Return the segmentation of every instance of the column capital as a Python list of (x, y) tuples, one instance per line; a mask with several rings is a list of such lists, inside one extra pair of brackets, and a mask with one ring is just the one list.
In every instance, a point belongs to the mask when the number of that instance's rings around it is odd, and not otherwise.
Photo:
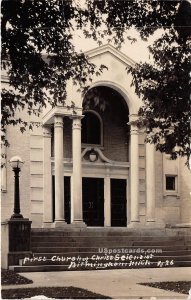
[(139, 132), (138, 128), (136, 124), (132, 124), (132, 122), (136, 122), (138, 119), (138, 115), (136, 114), (133, 114), (129, 115), (129, 122), (126, 124), (130, 125), (130, 134), (133, 135), (138, 135), (139, 133)]
[(69, 117), (73, 120), (72, 129), (75, 130), (73, 129), (77, 129), (81, 130), (81, 119), (85, 116), (81, 115), (73, 115)]
[(129, 117), (129, 123), (128, 124), (131, 122), (137, 121), (138, 119), (138, 115), (136, 114), (130, 114)]
[(54, 119), (54, 127), (59, 127), (63, 128), (64, 121), (63, 120), (63, 116), (55, 116)]
[(130, 131), (130, 135), (138, 135), (139, 134), (138, 129), (136, 126), (132, 126), (134, 127), (131, 127)]

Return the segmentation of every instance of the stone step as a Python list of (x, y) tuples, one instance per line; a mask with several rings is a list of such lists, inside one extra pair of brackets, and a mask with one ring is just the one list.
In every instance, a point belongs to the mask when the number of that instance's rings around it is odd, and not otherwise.
[[(102, 240), (104, 241), (98, 243), (96, 239), (94, 240), (89, 240), (91, 239), (84, 241), (71, 241), (73, 242), (60, 241), (58, 240), (53, 243), (49, 241), (42, 241), (34, 242), (33, 239), (31, 243), (32, 247), (32, 248), (37, 247), (44, 247), (51, 248), (53, 244), (55, 248), (56, 247), (104, 247), (108, 247), (108, 248), (112, 247), (116, 247), (123, 246), (121, 247), (129, 246), (127, 247), (134, 246), (140, 247), (144, 246), (151, 247), (156, 246), (160, 247), (163, 246), (167, 246), (167, 247), (172, 245), (172, 242), (166, 241), (118, 241), (114, 241)], [(174, 241), (173, 244), (174, 247), (183, 245), (187, 244), (183, 241)]]
[(52, 235), (48, 236), (44, 235), (33, 235), (31, 240), (33, 241), (31, 242), (58, 242), (56, 241), (63, 242), (73, 242), (77, 241), (82, 242), (86, 242), (90, 240), (93, 240), (97, 242), (103, 242), (104, 240), (111, 241), (150, 241), (159, 242), (157, 241), (163, 242), (167, 241), (168, 242), (172, 242), (183, 241), (181, 242), (187, 241), (185, 242), (191, 241), (191, 236), (185, 237), (166, 237), (162, 236), (158, 237), (144, 236), (126, 236), (128, 235), (121, 236), (115, 235), (117, 236), (106, 236), (108, 237), (102, 236), (66, 236)]
[[(51, 245), (50, 247), (42, 247), (40, 246), (32, 247), (32, 252), (41, 253), (55, 253), (60, 252), (60, 253), (79, 252), (98, 252), (98, 248), (100, 248), (99, 246), (95, 247), (89, 247), (91, 246), (85, 247), (61, 247), (55, 247), (55, 245)], [(154, 245), (147, 247), (149, 246), (141, 246), (142, 249), (162, 249), (162, 251), (166, 250), (167, 251), (173, 251), (175, 247), (174, 246), (172, 243), (171, 245), (161, 246), (152, 246)], [(111, 246), (110, 249), (136, 249), (141, 247), (139, 246), (129, 246), (123, 245), (125, 246), (118, 246), (114, 247)], [(191, 250), (191, 245), (189, 244), (187, 245), (178, 245), (176, 246), (176, 250)]]
[(10, 266), (9, 269), (19, 273), (24, 272), (39, 272), (58, 271), (67, 271), (86, 270), (90, 270), (117, 269), (139, 269), (148, 268), (177, 267), (191, 267), (191, 261), (178, 261), (171, 265), (165, 265), (165, 261), (164, 264), (159, 266), (157, 262), (153, 262), (152, 261), (150, 265), (142, 266), (138, 265), (130, 266), (108, 266), (105, 268), (91, 267), (81, 266), (68, 269), (68, 265), (52, 265), (24, 266)]
[[(91, 255), (98, 254), (102, 255), (106, 254), (111, 255), (119, 254), (122, 255), (127, 254), (131, 254), (135, 255), (137, 254), (141, 254), (141, 248), (134, 248), (135, 252), (129, 251), (131, 252), (125, 252), (125, 250), (129, 250), (128, 249), (124, 249), (124, 251), (119, 252), (110, 252), (107, 248), (107, 252), (99, 251), (84, 252), (80, 252), (80, 255), (82, 257), (86, 257), (88, 253), (88, 255)], [(189, 250), (170, 250), (168, 251), (160, 249), (156, 249), (155, 253), (153, 250), (153, 254), (157, 255), (158, 256), (178, 256), (191, 255), (191, 249)], [(52, 255), (62, 256), (67, 257), (68, 255), (73, 256), (78, 256), (79, 254), (79, 252), (73, 252), (75, 251), (69, 253), (65, 253), (60, 252), (54, 253), (33, 253), (34, 256), (45, 256), (48, 258), (52, 257)], [(143, 252), (145, 253), (149, 253), (151, 252)], [(109, 250), (111, 250), (110, 248)], [(144, 250), (146, 251), (146, 249)]]
[(191, 235), (191, 233), (190, 229), (167, 229), (169, 228), (161, 229), (130, 229), (125, 227), (109, 228), (93, 228), (87, 227), (79, 229), (80, 228), (69, 228), (71, 229), (64, 228), (57, 230), (59, 229), (46, 229), (42, 228), (36, 229), (32, 229), (31, 235), (34, 236), (44, 236), (42, 235), (49, 236), (90, 236), (94, 237), (99, 236), (101, 237), (106, 236), (124, 236), (122, 235), (138, 237), (139, 236), (150, 236), (154, 237), (161, 236), (165, 236), (170, 237)]

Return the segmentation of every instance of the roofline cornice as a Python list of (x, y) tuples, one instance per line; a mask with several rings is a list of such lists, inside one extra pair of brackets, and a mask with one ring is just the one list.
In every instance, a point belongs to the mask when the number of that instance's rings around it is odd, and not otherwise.
[(118, 50), (113, 46), (109, 44), (106, 44), (99, 47), (89, 50), (83, 53), (87, 56), (87, 57), (91, 59), (92, 58), (108, 52), (109, 53), (116, 57), (116, 58), (122, 62), (126, 65), (130, 67), (135, 65), (136, 63), (136, 61), (135, 61), (120, 51)]

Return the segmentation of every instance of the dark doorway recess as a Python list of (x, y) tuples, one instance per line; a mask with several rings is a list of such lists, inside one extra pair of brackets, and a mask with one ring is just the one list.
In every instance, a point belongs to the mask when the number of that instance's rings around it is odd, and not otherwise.
[[(70, 224), (71, 222), (71, 195), (70, 182), (70, 178), (69, 176), (65, 176), (64, 179), (64, 203), (65, 219), (66, 223)], [(52, 176), (52, 190), (53, 208), (53, 221), (55, 221), (55, 176)]]
[(83, 205), (83, 219), (87, 226), (104, 226), (104, 179), (100, 178), (82, 178), (82, 185)]
[(122, 227), (127, 226), (127, 221), (126, 202), (126, 180), (124, 179), (111, 179), (111, 226), (116, 227)]

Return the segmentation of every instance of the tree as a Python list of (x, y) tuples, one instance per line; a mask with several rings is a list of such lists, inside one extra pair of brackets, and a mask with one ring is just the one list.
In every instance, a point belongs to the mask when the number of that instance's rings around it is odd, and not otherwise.
[(171, 157), (175, 159), (179, 155), (187, 157), (187, 164), (191, 153), (191, 125), (190, 80), (189, 74), (191, 70), (190, 58), (191, 18), (191, 1), (140, 1), (104, 0), (102, 1), (89, 1), (89, 8), (95, 20), (100, 18), (104, 15), (105, 24), (107, 28), (107, 33), (114, 33), (113, 39), (116, 45), (125, 41), (127, 28), (134, 26), (139, 31), (142, 38), (146, 39), (157, 30), (161, 28), (161, 36), (154, 41), (153, 45), (149, 47), (150, 53), (153, 59), (153, 63), (141, 63), (137, 65), (129, 70), (133, 77), (132, 85), (134, 85), (136, 93), (142, 97), (144, 105), (139, 109), (139, 118), (136, 124), (140, 127), (146, 127), (147, 131), (147, 142), (156, 144), (156, 149), (166, 153), (170, 153)]
[(14, 125), (19, 124), (22, 131), (26, 128), (27, 124), (31, 128), (31, 124), (28, 124), (20, 118), (16, 118), (16, 111), (20, 109), (27, 109), (29, 114), (39, 114), (42, 108), (49, 103), (53, 106), (59, 103), (64, 103), (66, 96), (66, 87), (68, 80), (72, 78), (74, 84), (79, 84), (80, 87), (85, 86), (88, 79), (96, 72), (99, 74), (102, 70), (102, 65), (98, 70), (94, 64), (89, 63), (84, 54), (76, 53), (72, 41), (73, 24), (78, 27), (81, 26), (80, 6), (75, 6), (71, 0), (57, 0), (51, 1), (41, 0), (37, 1), (19, 0), (3, 0), (1, 4), (2, 14), (2, 68), (6, 71), (9, 78), (10, 87), (2, 89), (2, 130), (5, 132), (6, 125)]
[(74, 82), (84, 87), (87, 83), (87, 79), (97, 71), (94, 65), (90, 64), (84, 55), (76, 53), (72, 44), (72, 32), (75, 26), (82, 29), (85, 37), (93, 38), (99, 42), (106, 34), (117, 46), (127, 38), (135, 40), (126, 34), (127, 30), (132, 27), (138, 30), (142, 38), (146, 39), (160, 28), (162, 33), (161, 37), (155, 41), (150, 50), (154, 60), (154, 64), (138, 64), (131, 70), (137, 95), (142, 95), (144, 104), (139, 113), (140, 117), (138, 124), (147, 126), (148, 136), (148, 141), (156, 144), (157, 150), (170, 152), (174, 158), (179, 154), (189, 157), (190, 153), (189, 140), (190, 136), (189, 117), (190, 108), (189, 95), (189, 46), (191, 33), (190, 24), (191, 5), (189, 1), (157, 1), (149, 0), (145, 1), (117, 0), (86, 0), (83, 7), (70, 0), (35, 1), (21, 0), (2, 0), (2, 50), (3, 68), (7, 69), (12, 90), (3, 90), (2, 99), (2, 105), (3, 125), (22, 123), (20, 119), (15, 120), (15, 108), (28, 108), (29, 114), (40, 110), (48, 102), (55, 106), (58, 102), (63, 102), (66, 97), (66, 85), (68, 80), (72, 78)]
[(188, 41), (184, 43), (178, 43), (179, 36), (172, 29), (171, 32), (166, 33), (160, 38), (156, 40), (150, 49), (154, 59), (154, 65), (146, 63), (138, 65), (130, 70), (133, 76), (133, 81), (137, 94), (142, 97), (144, 104), (139, 111), (139, 117), (138, 125), (147, 127), (147, 141), (156, 144), (156, 149), (166, 153), (170, 153), (172, 158), (177, 158), (177, 155), (189, 157), (191, 152), (190, 145), (191, 128), (190, 127), (190, 80), (189, 76), (190, 68), (190, 61), (189, 57), (190, 53), (190, 46)]

